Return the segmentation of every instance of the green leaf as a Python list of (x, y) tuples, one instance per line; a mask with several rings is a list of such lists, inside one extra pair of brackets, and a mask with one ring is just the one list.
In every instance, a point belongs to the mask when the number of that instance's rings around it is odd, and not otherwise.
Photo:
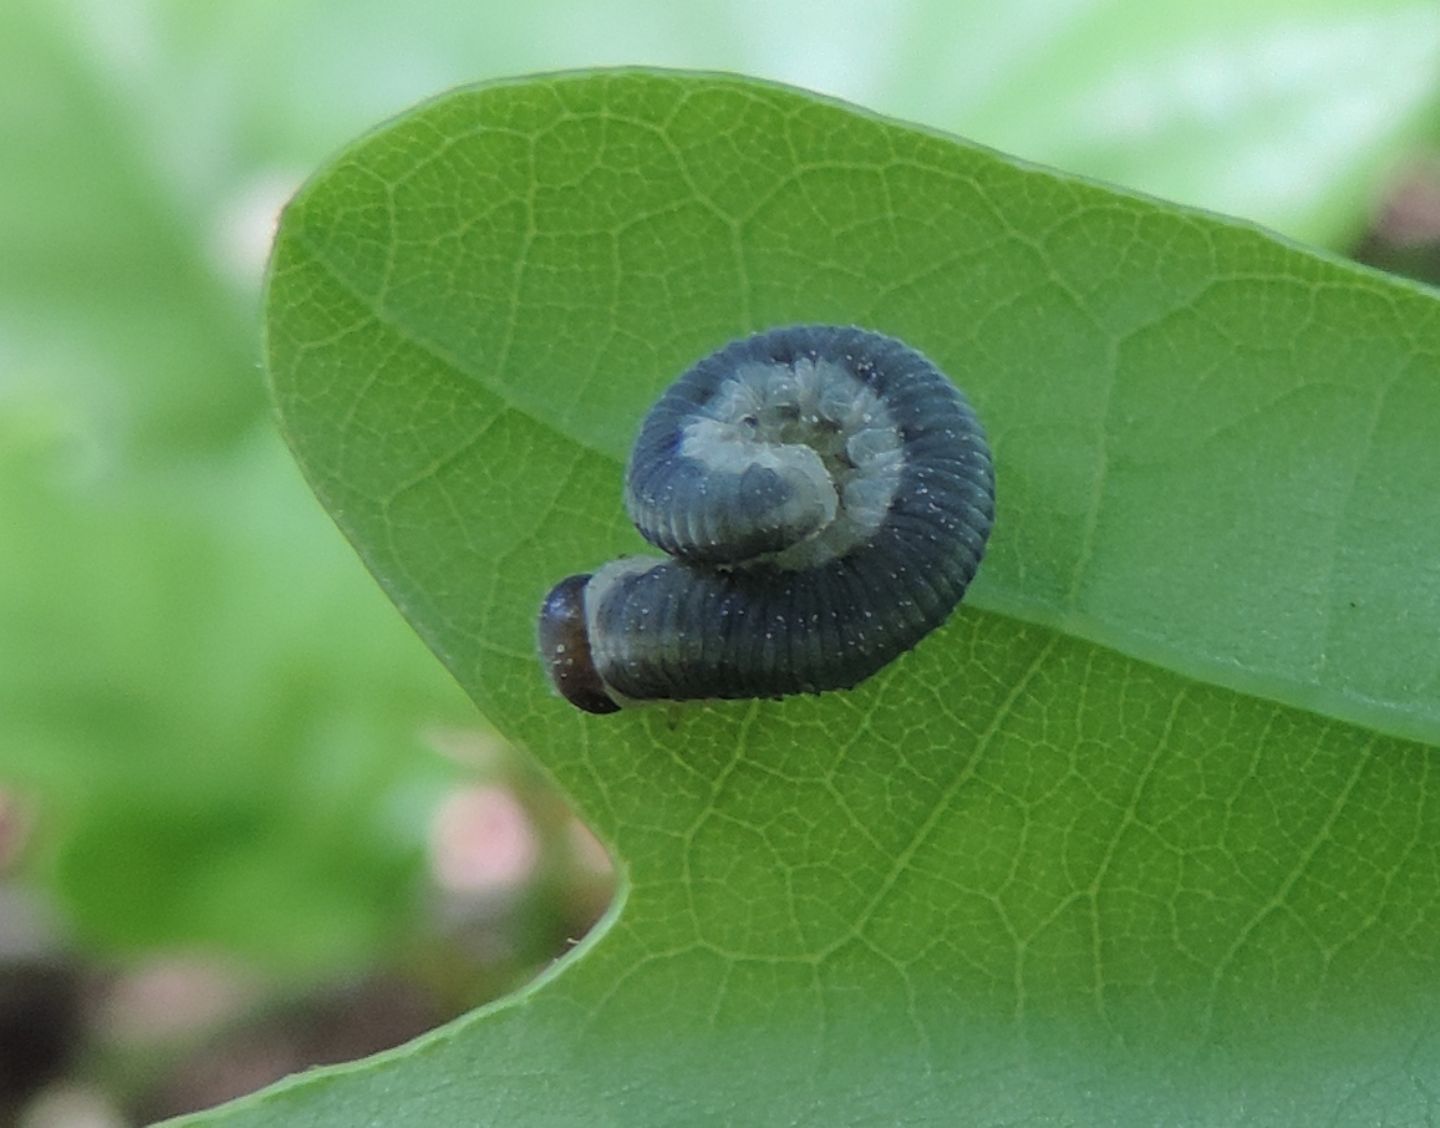
[[(1437, 666), (1440, 443), (1440, 324), (1432, 295), (1285, 244), (1251, 227), (1127, 195), (788, 90), (736, 78), (628, 71), (555, 76), (456, 92), (364, 139), (317, 177), (285, 214), (268, 295), (268, 363), (285, 431), (312, 485), (395, 601), (495, 723), (547, 765), (620, 857), (628, 887), (607, 929), (534, 989), (368, 1064), (310, 1075), (195, 1122), (674, 1123), (1308, 1122), (1411, 1118), (1435, 1076), (1440, 823), (1429, 748), (1385, 732), (1434, 741), (1440, 720)], [(535, 606), (553, 580), (640, 547), (619, 503), (622, 457), (654, 394), (696, 357), (745, 330), (810, 319), (858, 323), (897, 334), (930, 354), (968, 390), (994, 437), (1000, 505), (991, 553), (971, 598), (949, 625), (857, 691), (818, 698), (581, 716), (548, 693), (532, 650)]]

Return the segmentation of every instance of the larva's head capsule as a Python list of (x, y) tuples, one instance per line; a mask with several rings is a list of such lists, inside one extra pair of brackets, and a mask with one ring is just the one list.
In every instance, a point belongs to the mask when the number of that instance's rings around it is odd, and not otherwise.
[(541, 607), (538, 623), (538, 644), (542, 660), (556, 691), (573, 705), (587, 712), (601, 714), (615, 713), (620, 707), (607, 693), (604, 682), (595, 668), (590, 645), (585, 607), (585, 590), (591, 574), (578, 574), (563, 579), (550, 591)]

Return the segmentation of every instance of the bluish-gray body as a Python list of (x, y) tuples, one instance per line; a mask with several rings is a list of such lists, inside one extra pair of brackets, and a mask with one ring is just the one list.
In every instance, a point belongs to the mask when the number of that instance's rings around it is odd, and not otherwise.
[[(627, 505), (643, 536), (675, 558), (614, 561), (584, 580), (576, 645), (558, 647), (567, 662), (587, 645), (593, 697), (614, 700), (769, 697), (852, 687), (907, 650), (948, 617), (976, 573), (994, 517), (993, 470), (982, 428), (957, 388), (922, 355), (894, 339), (852, 328), (805, 326), (774, 330), (733, 343), (694, 366), (668, 390), (644, 421), (627, 474)], [(576, 705), (592, 708), (564, 688), (551, 653), (552, 676)]]

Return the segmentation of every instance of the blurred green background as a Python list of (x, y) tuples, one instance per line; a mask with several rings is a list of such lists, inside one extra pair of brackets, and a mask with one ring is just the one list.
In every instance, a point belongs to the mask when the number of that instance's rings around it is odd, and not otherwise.
[(5, 0), (0, 6), (0, 1124), (129, 1123), (213, 1102), (313, 1062), (356, 1056), (398, 1041), (519, 983), (580, 936), (604, 908), (612, 882), (603, 854), (534, 771), (495, 737), (377, 589), (301, 482), (270, 422), (258, 363), (263, 262), (279, 206), (329, 153), (387, 116), (455, 84), (541, 70), (633, 63), (742, 71), (811, 88), (1031, 158), (1260, 222), (1301, 239), (1431, 279), (1440, 260), (1440, 9), (1430, 0), (1070, 0), (724, 3), (546, 0), (523, 6), (441, 0)]

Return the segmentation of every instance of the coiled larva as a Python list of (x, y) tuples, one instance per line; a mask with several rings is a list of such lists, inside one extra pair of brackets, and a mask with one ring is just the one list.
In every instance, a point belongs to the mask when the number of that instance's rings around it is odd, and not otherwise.
[(582, 710), (602, 714), (641, 700), (771, 697), (852, 687), (909, 649), (950, 615), (978, 568), (994, 518), (992, 459), (981, 427), (964, 396), (928, 358), (894, 338), (856, 328), (814, 325), (773, 329), (732, 343), (696, 363), (666, 391), (643, 422), (627, 470), (626, 506), (641, 534), (671, 558), (629, 557), (559, 582), (543, 602), (538, 630), (541, 658), (557, 691)]

